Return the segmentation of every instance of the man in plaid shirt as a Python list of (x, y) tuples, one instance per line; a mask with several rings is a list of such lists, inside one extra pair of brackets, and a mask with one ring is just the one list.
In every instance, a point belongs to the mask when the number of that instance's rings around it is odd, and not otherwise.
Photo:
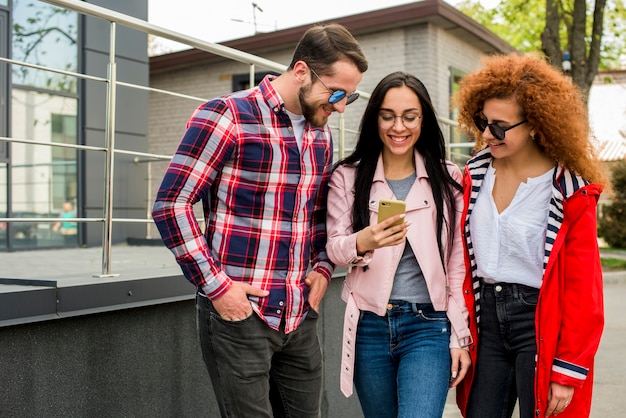
[[(327, 288), (334, 267), (326, 255), (325, 202), (333, 155), (332, 136), (326, 121), (333, 111), (343, 112), (347, 105), (358, 98), (357, 87), (369, 65), (358, 43), (343, 26), (333, 24), (314, 26), (305, 33), (297, 45), (289, 68), (281, 76), (266, 76), (258, 87), (214, 99), (198, 107), (187, 124), (187, 129), (166, 172), (153, 207), (153, 217), (166, 245), (174, 254), (186, 278), (197, 287), (198, 328), (203, 355), (223, 417), (319, 416), (322, 378), (322, 356), (316, 327), (320, 302)], [(193, 204), (201, 200), (207, 227), (203, 234), (194, 215)]]

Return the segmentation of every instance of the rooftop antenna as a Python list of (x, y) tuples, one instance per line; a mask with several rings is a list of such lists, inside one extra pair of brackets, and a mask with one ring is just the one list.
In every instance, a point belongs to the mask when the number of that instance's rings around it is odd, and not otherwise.
[(263, 10), (259, 7), (257, 3), (253, 2), (252, 1), (253, 12), (253, 16), (254, 32), (255, 36), (258, 32), (257, 29), (256, 14), (256, 10), (263, 12)]

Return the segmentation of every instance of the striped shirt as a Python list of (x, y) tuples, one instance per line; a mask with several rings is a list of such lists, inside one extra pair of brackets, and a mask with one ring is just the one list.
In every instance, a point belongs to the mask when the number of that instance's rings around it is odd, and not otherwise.
[[(493, 158), (487, 147), (478, 152), (466, 163), (465, 172), (465, 216), (463, 229), (468, 253), (473, 285), (476, 316), (476, 322), (480, 323), (480, 278), (478, 270), (474, 245), (470, 225), (470, 219), (477, 202), (478, 196)], [(550, 260), (550, 256), (558, 233), (562, 226), (564, 213), (564, 201), (581, 188), (590, 183), (561, 166), (557, 165), (553, 171), (552, 180), (552, 194), (549, 204), (548, 223), (545, 238), (542, 271), (542, 281)], [(467, 189), (468, 185), (472, 187)]]
[[(249, 296), (253, 309), (272, 329), (278, 329), (284, 315), (286, 334), (296, 329), (308, 312), (308, 288), (303, 281), (310, 267), (330, 280), (334, 267), (326, 256), (325, 202), (333, 155), (332, 139), (329, 127), (316, 128), (307, 123), (304, 128), (301, 151), (297, 144), (292, 125), (281, 98), (270, 83), (274, 76), (267, 76), (258, 87), (211, 100), (197, 108), (187, 124), (187, 129), (165, 174), (153, 208), (153, 217), (165, 244), (174, 254), (186, 278), (197, 287), (199, 293), (213, 299), (219, 297), (231, 287), (233, 281), (243, 282), (270, 292), (269, 296), (261, 298)], [(200, 200), (202, 204), (206, 228), (203, 234), (194, 216), (193, 205)]]

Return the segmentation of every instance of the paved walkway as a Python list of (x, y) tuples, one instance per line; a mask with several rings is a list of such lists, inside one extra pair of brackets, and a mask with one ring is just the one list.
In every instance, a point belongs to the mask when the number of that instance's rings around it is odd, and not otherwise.
[[(37, 279), (84, 275), (86, 278), (103, 273), (103, 261), (102, 250), (99, 246), (92, 248), (83, 248), (48, 250), (23, 251), (8, 253), (0, 251), (0, 278), (16, 278)], [(163, 246), (138, 246), (116, 245), (111, 249), (110, 273), (125, 275), (134, 275), (141, 269), (160, 270), (179, 269), (171, 252)]]
[(600, 252), (602, 257), (607, 258), (626, 259), (626, 250), (608, 250), (602, 249)]

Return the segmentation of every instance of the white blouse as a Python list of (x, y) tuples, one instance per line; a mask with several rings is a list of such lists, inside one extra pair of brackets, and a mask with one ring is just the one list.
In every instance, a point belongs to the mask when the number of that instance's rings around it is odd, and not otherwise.
[(477, 274), (488, 283), (502, 282), (522, 284), (537, 288), (541, 288), (542, 278), (546, 230), (548, 225), (549, 205), (551, 194), (553, 169), (535, 178), (528, 178), (526, 183), (521, 183), (511, 203), (502, 213), (498, 213), (492, 194), (496, 173), (495, 169), (490, 165), (477, 198), (470, 220), (470, 232), (477, 265)]

